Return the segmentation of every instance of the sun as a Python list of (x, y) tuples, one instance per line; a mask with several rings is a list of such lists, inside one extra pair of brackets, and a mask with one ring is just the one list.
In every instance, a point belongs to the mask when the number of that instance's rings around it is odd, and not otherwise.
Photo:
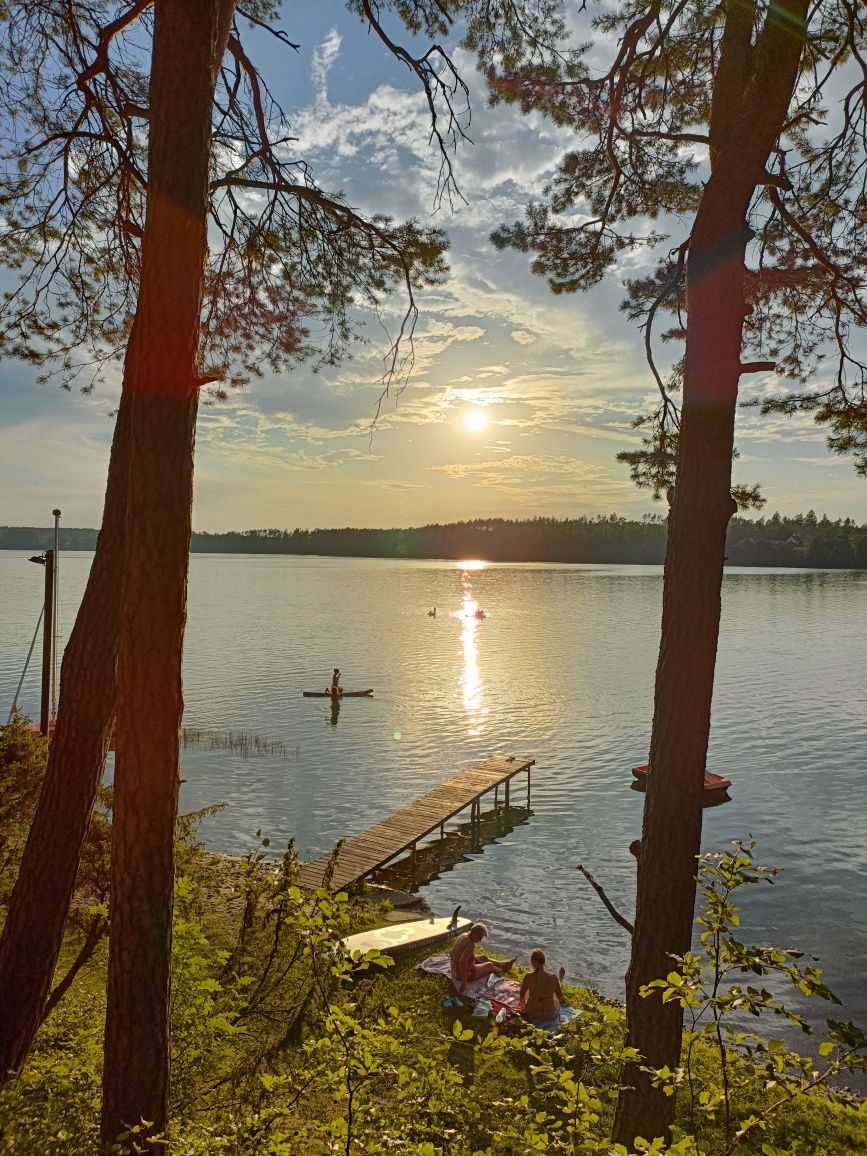
[(488, 423), (487, 417), (481, 410), (471, 410), (465, 413), (462, 420), (465, 427), (469, 432), (476, 433), (482, 432), (486, 427)]

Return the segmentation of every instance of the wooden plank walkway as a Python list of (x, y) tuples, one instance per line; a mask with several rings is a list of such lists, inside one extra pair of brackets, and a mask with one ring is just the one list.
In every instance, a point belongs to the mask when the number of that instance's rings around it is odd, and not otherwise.
[[(471, 805), (475, 808), (483, 795), (505, 783), (507, 807), (509, 783), (516, 775), (526, 772), (528, 776), (528, 793), (530, 768), (536, 763), (534, 759), (497, 755), (451, 778), (412, 803), (358, 835), (347, 839), (341, 848), (336, 868), (330, 885), (332, 891), (338, 891), (361, 879), (401, 853), (409, 851), (420, 841)], [(306, 891), (321, 887), (331, 856), (325, 855), (302, 866), (297, 884)]]

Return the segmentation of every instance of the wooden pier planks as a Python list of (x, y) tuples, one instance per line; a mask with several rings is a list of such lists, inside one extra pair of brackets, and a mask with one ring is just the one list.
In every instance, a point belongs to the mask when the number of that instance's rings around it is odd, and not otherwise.
[[(333, 891), (340, 890), (369, 874), (389, 860), (406, 851), (494, 788), (529, 770), (535, 763), (534, 759), (496, 755), (442, 783), (412, 803), (354, 837), (347, 839), (341, 848), (337, 864), (330, 886)], [(306, 890), (314, 890), (322, 886), (325, 872), (332, 856), (326, 855), (302, 866), (298, 880), (299, 886)]]

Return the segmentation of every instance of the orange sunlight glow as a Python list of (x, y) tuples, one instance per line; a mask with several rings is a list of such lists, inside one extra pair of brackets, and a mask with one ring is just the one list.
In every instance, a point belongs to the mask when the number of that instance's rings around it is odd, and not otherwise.
[(479, 433), (485, 430), (488, 423), (487, 416), (480, 410), (474, 409), (465, 413), (462, 420), (467, 431), (474, 433)]
[(483, 685), (479, 663), (477, 640), (479, 620), (475, 615), (480, 606), (474, 596), (468, 570), (482, 568), (484, 564), (462, 563), (462, 603), (459, 615), (462, 619), (461, 639), (464, 663), (459, 685), (467, 718), (467, 734), (473, 738), (483, 733), (487, 709), (482, 705)]

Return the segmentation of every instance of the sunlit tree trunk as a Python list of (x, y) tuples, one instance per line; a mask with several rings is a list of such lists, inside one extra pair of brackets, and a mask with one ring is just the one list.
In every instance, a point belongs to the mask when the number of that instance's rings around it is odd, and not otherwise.
[(38, 805), (32, 822), (0, 943), (0, 1081), (20, 1068), (33, 1041), (50, 988), (89, 823), (110, 742), (116, 700), (119, 611), (124, 578), (126, 494), (129, 417), (128, 398), (121, 399), (111, 453), (104, 516), (85, 592), (62, 662), (58, 715)]
[(179, 783), (179, 736), (183, 706), (181, 671), (191, 519), (194, 438), (199, 384), (199, 335), (206, 252), (212, 109), (218, 70), (226, 45), (235, 0), (157, 0), (150, 91), (148, 194), (139, 301), (126, 357), (124, 388), (132, 401), (127, 485), (128, 557), (121, 618), (111, 885), (109, 973), (103, 1089), (102, 1138), (108, 1145), (125, 1126), (147, 1120), (151, 1134), (163, 1131), (167, 1123), (169, 1064), (169, 996), (175, 824)]
[[(675, 969), (670, 955), (685, 953), (691, 945), (702, 812), (703, 777), (710, 729), (713, 683), (719, 627), (726, 530), (736, 506), (731, 497), (731, 467), (744, 315), (744, 259), (749, 205), (781, 128), (794, 90), (803, 43), (806, 6), (803, 0), (790, 0), (770, 11), (757, 42), (753, 42), (755, 5), (734, 6), (728, 13), (711, 114), (711, 170), (691, 234), (687, 272), (687, 335), (683, 407), (675, 493), (670, 517), (664, 579), (661, 646), (657, 669), (648, 783), (638, 867), (637, 907), (627, 988), (627, 1044), (636, 1048), (650, 1067), (676, 1069), (680, 1063), (683, 1014), (676, 1001), (663, 1005), (658, 993), (642, 998), (641, 987)], [(673, 1116), (674, 1101), (633, 1063), (624, 1072), (614, 1126), (614, 1140), (631, 1147), (636, 1137), (666, 1136)]]

